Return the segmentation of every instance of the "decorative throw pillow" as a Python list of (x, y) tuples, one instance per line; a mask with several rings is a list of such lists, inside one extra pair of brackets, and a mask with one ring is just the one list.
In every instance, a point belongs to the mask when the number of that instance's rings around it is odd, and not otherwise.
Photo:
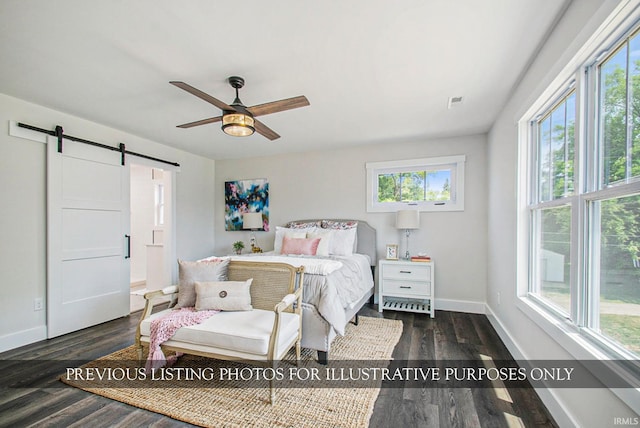
[(328, 230), (324, 229), (316, 228), (314, 232), (307, 232), (306, 238), (320, 238), (320, 241), (316, 253), (317, 256), (325, 256), (325, 257), (330, 255), (330, 248), (332, 236), (335, 232), (332, 230)]
[(178, 300), (175, 308), (178, 309), (184, 307), (191, 307), (195, 306), (196, 300), (195, 281), (223, 281), (227, 279), (227, 275), (229, 259), (211, 259), (206, 261), (192, 262), (179, 260), (179, 279)]
[(252, 282), (252, 278), (245, 281), (221, 281), (205, 282), (195, 281), (195, 287), (197, 296), (195, 305), (196, 311), (207, 310), (236, 311), (248, 311), (253, 309), (251, 303), (250, 286)]
[(274, 244), (274, 254), (281, 254), (282, 248), (282, 244), (284, 236), (287, 236), (291, 238), (305, 238), (308, 231), (314, 230), (314, 228), (306, 229), (291, 229), (277, 226), (276, 229)]
[(353, 228), (351, 229), (333, 229), (333, 233), (330, 244), (329, 253), (333, 255), (349, 256), (353, 254), (356, 243), (356, 235), (357, 229)]
[(282, 249), (281, 254), (302, 255), (316, 255), (317, 249), (320, 242), (320, 238), (290, 238), (286, 235), (283, 239)]
[(322, 220), (321, 227), (327, 229), (334, 229), (343, 230), (357, 228), (358, 222), (356, 221), (346, 221), (326, 220)]
[(291, 221), (286, 224), (285, 227), (291, 229), (306, 229), (316, 227), (320, 227), (322, 222), (318, 221)]

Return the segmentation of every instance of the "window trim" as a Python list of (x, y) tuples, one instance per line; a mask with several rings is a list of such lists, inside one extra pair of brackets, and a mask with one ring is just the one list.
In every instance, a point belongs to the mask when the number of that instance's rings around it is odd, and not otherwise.
[[(378, 162), (366, 162), (367, 187), (366, 191), (367, 205), (367, 212), (393, 212), (410, 207), (417, 207), (419, 211), (427, 212), (444, 211), (464, 211), (464, 175), (466, 156), (462, 155), (449, 156)], [(405, 172), (409, 168), (427, 169), (452, 169), (452, 178), (450, 183), (452, 200), (446, 201), (400, 202), (378, 202), (378, 175), (382, 173), (397, 172)], [(453, 168), (441, 168), (451, 166)]]

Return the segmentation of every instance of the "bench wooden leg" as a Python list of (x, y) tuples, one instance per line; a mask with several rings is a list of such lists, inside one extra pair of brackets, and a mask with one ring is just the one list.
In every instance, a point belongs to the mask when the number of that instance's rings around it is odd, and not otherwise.
[(137, 347), (137, 352), (138, 360), (141, 361), (143, 360), (143, 354), (144, 348), (142, 344), (139, 344)]
[(274, 381), (272, 377), (269, 382), (270, 384), (270, 404), (273, 405), (275, 404), (275, 391), (273, 383)]
[[(274, 377), (273, 375), (269, 381), (270, 391), (270, 404), (273, 405), (275, 404), (276, 397), (274, 381)], [(276, 372), (278, 364), (278, 362), (274, 360), (273, 359), (270, 363), (271, 368), (272, 368), (274, 373)]]

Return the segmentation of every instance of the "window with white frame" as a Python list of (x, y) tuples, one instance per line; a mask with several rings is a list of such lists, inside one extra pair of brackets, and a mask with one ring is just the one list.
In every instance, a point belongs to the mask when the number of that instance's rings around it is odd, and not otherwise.
[(571, 296), (570, 277), (572, 208), (574, 192), (574, 177), (573, 172), (575, 153), (575, 91), (571, 90), (535, 120), (532, 124), (532, 157), (535, 186), (532, 190), (530, 207), (534, 249), (534, 256), (530, 292), (543, 299), (563, 314), (569, 314), (571, 310)]
[(165, 204), (164, 197), (164, 185), (160, 183), (156, 183), (154, 189), (154, 222), (155, 226), (164, 226), (164, 210)]
[(384, 162), (370, 162), (366, 164), (367, 174), (367, 212), (395, 212), (410, 206), (421, 211), (459, 211), (464, 210), (464, 173), (465, 155), (440, 157)]
[(632, 30), (620, 36), (606, 48), (606, 53), (586, 58), (575, 74), (571, 84), (557, 90), (560, 95), (545, 103), (528, 119), (527, 179), (528, 247), (528, 297), (538, 306), (576, 326), (587, 338), (615, 357), (637, 359), (640, 354), (640, 36), (637, 24)]

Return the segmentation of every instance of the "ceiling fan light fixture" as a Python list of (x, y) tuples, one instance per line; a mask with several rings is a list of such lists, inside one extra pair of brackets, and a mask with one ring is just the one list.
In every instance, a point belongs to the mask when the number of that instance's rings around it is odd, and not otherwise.
[(281, 137), (277, 133), (260, 121), (253, 119), (256, 117), (311, 105), (305, 96), (299, 96), (266, 103), (246, 108), (240, 100), (238, 92), (244, 85), (244, 79), (238, 76), (232, 76), (228, 78), (230, 85), (235, 89), (236, 99), (229, 105), (206, 93), (184, 82), (171, 80), (171, 84), (217, 107), (222, 111), (222, 115), (179, 125), (178, 128), (186, 128), (218, 122), (222, 122), (222, 129), (226, 134), (239, 137), (252, 135), (256, 130), (259, 134), (272, 141)]
[(251, 136), (255, 131), (255, 126), (254, 118), (250, 115), (238, 112), (225, 112), (222, 118), (222, 129), (226, 134), (237, 137)]

